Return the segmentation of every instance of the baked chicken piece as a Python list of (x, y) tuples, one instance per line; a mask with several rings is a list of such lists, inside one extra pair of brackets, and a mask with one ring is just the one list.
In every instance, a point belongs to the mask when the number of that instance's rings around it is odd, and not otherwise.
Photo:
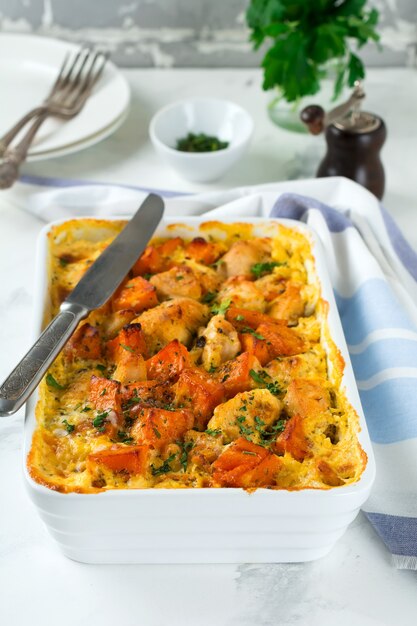
[(211, 318), (204, 331), (201, 333), (198, 341), (200, 345), (204, 345), (202, 353), (202, 363), (207, 371), (218, 367), (225, 362), (234, 358), (241, 351), (241, 345), (237, 333), (232, 324), (225, 319), (222, 315), (216, 315)]
[(240, 393), (233, 398), (215, 408), (213, 416), (208, 424), (209, 431), (221, 431), (226, 443), (236, 440), (239, 436), (244, 436), (257, 443), (262, 440), (262, 432), (279, 419), (280, 413), (283, 407), (282, 402), (267, 389), (256, 389)]
[(254, 265), (271, 261), (271, 241), (267, 238), (255, 238), (248, 241), (243, 240), (235, 242), (221, 259), (222, 265), (226, 272), (227, 277), (242, 276), (253, 278), (251, 270)]
[(140, 323), (145, 336), (146, 343), (151, 354), (154, 354), (170, 342), (176, 339), (186, 346), (189, 346), (195, 333), (197, 332), (198, 328), (206, 323), (209, 317), (209, 311), (207, 306), (191, 298), (176, 298), (167, 301), (143, 313), (133, 321)]

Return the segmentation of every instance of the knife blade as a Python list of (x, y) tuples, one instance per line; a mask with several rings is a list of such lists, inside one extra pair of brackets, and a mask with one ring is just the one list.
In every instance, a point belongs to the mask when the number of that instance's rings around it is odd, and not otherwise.
[(104, 304), (114, 292), (142, 252), (146, 246), (162, 217), (164, 208), (162, 199), (154, 194), (150, 194), (144, 201), (139, 209), (121, 232), (90, 267), (76, 286), (66, 299), (66, 302), (82, 306), (90, 310), (98, 308)]
[(34, 391), (48, 368), (55, 359), (82, 319), (86, 317), (90, 311), (103, 305), (112, 295), (141, 254), (155, 231), (163, 215), (164, 205), (162, 198), (154, 194), (149, 194), (135, 214), (119, 234), (90, 267), (73, 290), (60, 306), (60, 311), (43, 332), (39, 338), (6, 379), (0, 387), (0, 416), (11, 415), (17, 411)]

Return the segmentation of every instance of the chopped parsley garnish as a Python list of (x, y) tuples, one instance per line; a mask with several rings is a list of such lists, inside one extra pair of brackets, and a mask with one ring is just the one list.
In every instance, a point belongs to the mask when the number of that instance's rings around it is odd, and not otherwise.
[(260, 432), (259, 430), (261, 439), (259, 443), (264, 447), (268, 447), (275, 439), (276, 435), (280, 434), (285, 429), (286, 421), (281, 419), (276, 422), (273, 426), (270, 426)]
[(253, 433), (252, 429), (242, 424), (239, 425), (239, 430), (242, 435), (247, 436), (252, 435)]
[(161, 434), (160, 433), (155, 426), (154, 428), (153, 426), (153, 431), (157, 438), (159, 439), (161, 438)]
[(221, 434), (221, 430), (219, 429), (210, 429), (210, 428), (205, 430), (205, 433), (211, 436), (216, 436)]
[(101, 391), (100, 396), (102, 396), (106, 395), (107, 391), (107, 388), (105, 388)]
[(187, 468), (188, 459), (188, 455), (189, 451), (193, 448), (193, 444), (194, 445), (192, 441), (187, 442), (183, 442), (177, 441), (177, 446), (178, 444), (181, 449), (180, 462), (184, 471), (185, 472)]
[[(135, 404), (142, 402), (141, 397), (140, 399), (137, 395), (133, 395), (125, 402), (123, 406), (128, 408)], [(136, 391), (137, 393), (137, 390), (133, 390)]]
[(240, 433), (241, 434), (245, 436), (249, 436), (253, 434), (253, 430), (249, 427), (246, 424), (246, 415), (242, 415), (238, 417), (237, 416), (237, 420)]
[(275, 381), (270, 382), (266, 383), (266, 389), (268, 389), (269, 390), (271, 394), (276, 396), (281, 394), (282, 392), (282, 390), (278, 383)]
[(99, 430), (101, 432), (105, 431), (104, 430), (104, 423), (108, 415), (108, 411), (104, 411), (104, 412), (97, 414), (97, 415), (93, 421), (93, 426)]
[(210, 374), (215, 373), (217, 369), (216, 366), (215, 366), (211, 364), (209, 369), (208, 371)]
[(176, 281), (180, 281), (184, 279), (184, 276), (182, 275), (177, 275), (175, 278)]
[(87, 412), (91, 411), (91, 407), (87, 406), (85, 406), (82, 410), (81, 408), (81, 412)]
[(216, 292), (211, 292), (209, 291), (203, 296), (202, 301), (204, 303), (210, 303), (216, 298), (217, 294)]
[(285, 263), (277, 262), (266, 262), (264, 263), (257, 263), (253, 265), (252, 265), (251, 269), (252, 275), (253, 273), (256, 278), (260, 278), (263, 274), (270, 273), (275, 267), (279, 267), (280, 266), (285, 265)]
[(127, 444), (130, 444), (134, 442), (134, 439), (127, 434), (126, 432), (122, 431), (118, 431), (117, 435), (120, 442)]
[(248, 455), (256, 456), (258, 455), (254, 452), (246, 450), (242, 450), (242, 453)]
[(237, 321), (243, 321), (245, 319), (243, 315), (239, 314), (238, 314), (235, 319)]
[(125, 350), (132, 353), (135, 353), (134, 349), (129, 346), (128, 346), (124, 344), (120, 343), (119, 345)]
[(276, 424), (272, 427), (272, 430), (274, 433), (278, 433), (282, 432), (285, 428), (286, 422), (286, 420), (278, 420)]
[(69, 261), (64, 258), (59, 258), (59, 262), (60, 266), (64, 268), (68, 265)]
[(61, 390), (65, 389), (65, 386), (63, 386), (57, 382), (53, 375), (49, 373), (46, 377), (46, 381), (47, 385), (51, 387), (56, 389)]
[(252, 329), (253, 328), (248, 327), (244, 327), (240, 332), (244, 334), (250, 334), (256, 338), (260, 340), (264, 340), (266, 338)]
[(220, 304), (211, 306), (211, 312), (214, 314), (220, 314), (224, 315), (228, 309), (232, 302), (230, 298), (223, 300)]
[(143, 276), (143, 277), (145, 280), (149, 280), (152, 276), (152, 274), (150, 273), (145, 273)]
[(220, 140), (217, 137), (208, 135), (204, 133), (200, 133), (196, 134), (189, 132), (186, 136), (177, 140), (176, 150), (187, 152), (211, 152), (221, 150), (228, 148), (229, 142)]
[(75, 425), (73, 424), (68, 423), (68, 422), (65, 418), (63, 421), (64, 426), (65, 425), (66, 430), (69, 434), (73, 432), (75, 428)]
[(256, 425), (256, 427), (255, 425), (256, 430), (260, 430), (263, 425), (264, 427), (265, 423), (259, 416), (255, 416), (254, 420)]
[(171, 471), (171, 468), (170, 463), (175, 459), (176, 455), (177, 454), (171, 454), (163, 463), (160, 467), (156, 467), (153, 465), (151, 465), (151, 471), (153, 476), (158, 476), (167, 473)]
[(251, 369), (249, 372), (249, 373), (251, 377), (256, 383), (261, 384), (263, 385), (265, 381), (264, 380), (262, 376), (257, 372), (255, 370)]
[(165, 403), (164, 405), (163, 403), (161, 408), (168, 411), (175, 411), (177, 407), (175, 406), (171, 403)]
[(103, 372), (106, 370), (106, 366), (101, 364), (97, 364), (96, 367), (99, 370)]
[(278, 382), (272, 380), (272, 379), (265, 371), (257, 372), (255, 370), (251, 369), (249, 373), (253, 380), (258, 384), (270, 391), (271, 394), (276, 395), (280, 395), (282, 391), (280, 386)]

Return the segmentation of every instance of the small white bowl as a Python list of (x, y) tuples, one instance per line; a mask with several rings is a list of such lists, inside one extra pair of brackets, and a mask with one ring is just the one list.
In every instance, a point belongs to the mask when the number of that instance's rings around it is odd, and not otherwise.
[[(151, 121), (149, 130), (151, 140), (157, 152), (183, 177), (194, 182), (206, 182), (213, 181), (221, 177), (243, 154), (249, 143), (253, 130), (253, 121), (249, 114), (241, 107), (230, 101), (211, 98), (196, 98), (176, 102), (165, 107), (155, 114)], [(180, 151), (175, 148), (177, 140), (181, 139), (191, 132), (196, 134), (201, 133), (212, 136), (229, 143), (227, 148), (211, 152), (190, 153)]]

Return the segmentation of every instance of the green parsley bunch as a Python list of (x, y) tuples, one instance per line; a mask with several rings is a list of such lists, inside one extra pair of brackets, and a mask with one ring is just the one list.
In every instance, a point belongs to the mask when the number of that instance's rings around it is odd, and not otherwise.
[(251, 32), (251, 39), (254, 45), (254, 49), (258, 49), (267, 39), (273, 41), (263, 60), (264, 77), (263, 88), (267, 90), (278, 86), (287, 101), (295, 101), (304, 96), (316, 94), (320, 88), (320, 79), (326, 75), (326, 63), (336, 60), (336, 71), (334, 97), (338, 96), (345, 85), (353, 86), (356, 80), (364, 78), (365, 74), (364, 66), (361, 60), (351, 49), (354, 43), (360, 48), (369, 41), (377, 42), (380, 38), (375, 29), (379, 15), (375, 8), (369, 10), (365, 7), (367, 0), (251, 0), (245, 16)]

